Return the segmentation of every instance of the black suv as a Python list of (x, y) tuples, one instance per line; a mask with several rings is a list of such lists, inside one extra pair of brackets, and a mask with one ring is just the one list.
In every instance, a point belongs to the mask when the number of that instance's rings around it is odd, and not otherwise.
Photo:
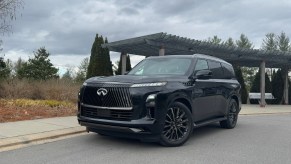
[(145, 141), (157, 141), (166, 146), (179, 146), (186, 142), (192, 133), (193, 128), (209, 124), (215, 122), (220, 122), (221, 127), (231, 129), (235, 127), (237, 122), (239, 112), (241, 108), (240, 85), (236, 79), (232, 65), (220, 59), (205, 55), (196, 54), (194, 55), (176, 55), (157, 57), (150, 57), (145, 59), (138, 64), (126, 75), (106, 77), (97, 77), (91, 78), (85, 81), (79, 93), (78, 110), (78, 120), (81, 126), (87, 126), (87, 131), (96, 132), (102, 135), (135, 138)]

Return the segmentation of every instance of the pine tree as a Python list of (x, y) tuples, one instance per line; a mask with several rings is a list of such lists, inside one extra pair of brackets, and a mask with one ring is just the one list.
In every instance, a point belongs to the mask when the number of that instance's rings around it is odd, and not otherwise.
[(291, 49), (290, 46), (290, 40), (288, 36), (285, 36), (287, 35), (283, 32), (280, 32), (282, 33), (278, 36), (277, 37), (278, 49), (281, 51), (289, 51)]
[[(252, 84), (251, 91), (251, 92), (260, 93), (260, 69), (256, 74), (254, 80)], [(265, 75), (265, 93), (271, 93), (272, 91), (272, 87), (271, 82), (268, 75), (267, 74), (266, 72)]]
[(126, 62), (126, 72), (128, 72), (132, 69), (131, 64), (130, 57), (131, 56), (127, 55)]
[(269, 33), (264, 36), (267, 38), (263, 39), (262, 49), (265, 50), (277, 50), (278, 44), (277, 39), (276, 41), (276, 37), (274, 33)]
[(240, 39), (236, 41), (236, 45), (241, 48), (253, 49), (251, 48), (255, 47), (252, 45), (254, 44), (250, 42), (250, 41), (245, 34), (241, 34), (240, 37)]
[(208, 38), (207, 42), (215, 44), (221, 44), (222, 43), (222, 39), (220, 38), (216, 35), (214, 36), (212, 37), (214, 38)]
[(27, 63), (24, 63), (22, 67), (22, 68), (19, 69), (17, 73), (19, 76), (19, 78), (24, 78), (38, 80), (45, 80), (53, 78), (58, 78), (57, 71), (58, 73), (58, 69), (52, 66), (54, 65), (51, 63), (49, 58), (48, 58), (50, 54), (46, 50), (43, 46), (42, 48), (40, 48), (35, 52), (34, 53), (34, 58), (30, 58)]
[(272, 82), (271, 82), (273, 90), (272, 89), (272, 93), (275, 99), (274, 102), (276, 104), (278, 104), (282, 102), (284, 87), (284, 82), (282, 72), (280, 69), (278, 71), (273, 73), (272, 78)]
[[(108, 48), (104, 48), (103, 51), (104, 49), (103, 54), (104, 52), (104, 58), (106, 59), (105, 63), (106, 61), (106, 66), (108, 66), (103, 68), (106, 68), (104, 71), (106, 75), (104, 76), (109, 76), (113, 75), (112, 64), (112, 63), (110, 59), (110, 53)], [(108, 41), (106, 37), (104, 43), (108, 43)]]
[(11, 62), (9, 61), (11, 60), (7, 60), (7, 62), (4, 62), (4, 58), (0, 57), (0, 80), (7, 79), (10, 75), (11, 71), (11, 67), (9, 66)]
[(243, 77), (242, 72), (240, 68), (236, 69), (235, 70), (235, 74), (237, 79), (240, 83), (241, 85), (241, 89), (240, 91), (241, 95), (242, 103), (245, 104), (247, 103), (248, 95), (248, 94), (245, 84)]
[[(241, 89), (242, 101), (244, 103), (246, 103), (248, 98), (248, 92), (247, 88), (250, 88), (250, 83), (249, 79), (252, 78), (253, 74), (254, 74), (252, 70), (253, 69), (247, 68), (242, 68), (236, 65), (234, 65), (234, 67), (236, 74), (238, 80), (242, 87)], [(243, 48), (250, 49), (254, 47), (252, 43), (249, 40), (246, 35), (242, 34), (240, 35), (240, 39), (235, 42), (237, 47)], [(250, 78), (245, 78), (248, 77)]]
[(86, 78), (88, 78), (96, 76), (108, 76), (112, 75), (112, 65), (110, 61), (109, 50), (106, 48), (102, 48), (101, 45), (106, 42), (107, 42), (107, 39), (104, 40), (102, 36), (99, 37), (97, 33), (95, 39), (95, 40), (92, 46), (91, 53), (91, 54), (88, 67), (87, 74)]
[(236, 46), (232, 38), (228, 38), (225, 42), (223, 42), (224, 45), (231, 46)]

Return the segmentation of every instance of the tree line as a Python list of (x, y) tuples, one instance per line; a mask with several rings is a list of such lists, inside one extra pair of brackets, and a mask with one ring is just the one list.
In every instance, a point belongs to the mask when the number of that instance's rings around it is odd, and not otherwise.
[[(58, 69), (54, 67), (49, 58), (50, 54), (44, 47), (39, 48), (38, 50), (33, 53), (33, 57), (25, 61), (20, 58), (14, 63), (9, 60), (4, 61), (4, 58), (0, 58), (0, 79), (4, 80), (9, 78), (13, 78), (35, 80), (39, 80), (60, 79), (68, 80), (76, 82), (82, 82), (89, 78), (96, 76), (109, 76), (114, 74), (119, 76), (121, 73), (121, 62), (117, 61), (117, 65), (113, 65), (110, 59), (109, 50), (106, 48), (102, 48), (101, 45), (108, 42), (107, 38), (103, 38), (103, 36), (96, 35), (96, 36), (91, 49), (91, 54), (90, 58), (84, 58), (78, 67), (78, 70), (74, 78), (73, 75), (73, 71), (69, 69), (64, 73), (61, 78), (58, 74)], [(126, 71), (131, 70), (130, 56), (128, 54), (126, 60), (127, 60)]]
[[(232, 62), (234, 67), (236, 76), (242, 87), (241, 89), (242, 101), (243, 103), (247, 103), (248, 97), (248, 92), (260, 92), (260, 69), (252, 67), (241, 67)], [(282, 68), (278, 68), (274, 69), (267, 68), (265, 76), (265, 93), (272, 93), (275, 99), (268, 103), (278, 104), (282, 104), (283, 100), (283, 91), (284, 87), (283, 72)], [(262, 41), (261, 50), (274, 51), (283, 51), (281, 52), (291, 51), (291, 45), (289, 37), (284, 33), (286, 32), (281, 32), (278, 36), (274, 33), (267, 33)], [(232, 46), (249, 49), (253, 49), (254, 45), (248, 38), (245, 34), (241, 34), (238, 40), (234, 41), (231, 37), (224, 41), (216, 35), (211, 38), (209, 38), (205, 41), (215, 44), (220, 44), (230, 46)], [(291, 92), (290, 78), (289, 80), (289, 93)], [(289, 98), (289, 102), (291, 102), (291, 94), (289, 94)]]
[[(14, 78), (36, 80), (59, 79), (58, 71), (49, 60), (50, 53), (43, 47), (34, 52), (34, 57), (29, 59), (27, 62), (20, 59), (14, 64), (9, 60), (5, 62), (3, 58), (0, 58), (0, 79)], [(74, 78), (72, 76), (72, 71), (69, 70), (60, 78), (80, 83), (89, 78), (96, 76), (100, 76), (121, 75), (121, 53), (120, 56), (120, 60), (114, 65), (110, 59), (109, 50), (106, 48), (102, 48), (101, 45), (108, 42), (107, 38), (100, 35), (96, 34), (91, 50), (90, 58), (86, 58), (82, 61)], [(259, 68), (240, 67), (240, 66), (233, 63), (236, 76), (242, 87), (241, 92), (243, 103), (247, 103), (249, 92), (260, 92), (260, 72)], [(276, 99), (271, 103), (282, 103), (283, 99), (283, 90), (284, 86), (283, 73), (281, 68), (273, 69), (266, 69), (269, 74), (265, 73), (266, 93), (272, 93)], [(290, 40), (283, 31), (278, 35), (272, 33), (268, 33), (263, 40), (261, 47), (262, 50), (275, 51), (291, 51)], [(221, 44), (229, 46), (233, 46), (243, 48), (250, 49), (254, 48), (254, 45), (245, 34), (241, 34), (238, 40), (230, 38), (224, 41), (217, 36), (208, 39), (205, 41), (215, 44)], [(130, 57), (128, 54), (126, 60), (127, 60), (126, 71), (131, 69)], [(290, 94), (291, 92), (291, 85), (289, 85)]]

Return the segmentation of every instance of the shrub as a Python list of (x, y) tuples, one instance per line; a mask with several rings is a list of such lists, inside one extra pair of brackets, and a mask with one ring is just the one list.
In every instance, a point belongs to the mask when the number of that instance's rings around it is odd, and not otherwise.
[(65, 101), (76, 102), (77, 100), (77, 95), (81, 84), (72, 82), (73, 81), (68, 81), (57, 79), (53, 79), (45, 81), (34, 81), (22, 79), (23, 80), (15, 79), (9, 79), (11, 80), (6, 80), (1, 82), (0, 87), (0, 98), (13, 99), (22, 99), (45, 100), (52, 100)]

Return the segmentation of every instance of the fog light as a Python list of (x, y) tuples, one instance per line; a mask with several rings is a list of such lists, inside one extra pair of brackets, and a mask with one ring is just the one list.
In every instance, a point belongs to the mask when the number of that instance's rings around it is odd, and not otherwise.
[(146, 100), (146, 102), (153, 101), (155, 100), (156, 96), (156, 94), (152, 94), (148, 96)]
[(154, 107), (155, 106), (155, 102), (156, 94), (152, 94), (148, 96), (146, 100), (146, 106), (149, 107)]

